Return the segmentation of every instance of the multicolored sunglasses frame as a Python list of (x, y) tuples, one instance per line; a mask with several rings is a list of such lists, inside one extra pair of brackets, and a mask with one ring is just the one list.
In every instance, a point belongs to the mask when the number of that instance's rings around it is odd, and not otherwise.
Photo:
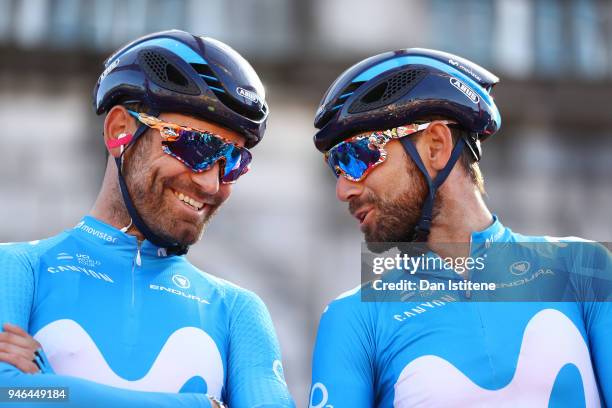
[[(198, 173), (206, 171), (212, 167), (218, 160), (224, 160), (220, 178), (222, 183), (227, 184), (235, 183), (239, 177), (249, 171), (249, 165), (252, 159), (252, 155), (248, 149), (220, 136), (207, 131), (203, 131), (163, 121), (159, 118), (142, 113), (129, 110), (129, 113), (146, 126), (159, 131), (162, 138), (162, 148), (163, 152), (182, 162), (187, 167), (194, 172)], [(177, 147), (182, 140), (184, 146)]]
[[(393, 139), (399, 139), (413, 134), (426, 129), (432, 122), (415, 123), (380, 131), (358, 135), (345, 140), (337, 144), (324, 154), (324, 160), (334, 173), (336, 177), (342, 176), (351, 181), (358, 182), (364, 179), (376, 167), (384, 162), (387, 157), (386, 144)], [(453, 121), (442, 120), (441, 122), (447, 125), (458, 124)]]

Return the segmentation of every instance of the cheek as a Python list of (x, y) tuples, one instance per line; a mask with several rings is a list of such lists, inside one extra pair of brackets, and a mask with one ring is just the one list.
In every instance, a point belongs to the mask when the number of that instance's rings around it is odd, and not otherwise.
[(156, 170), (160, 177), (165, 179), (170, 178), (176, 177), (187, 170), (184, 164), (175, 158), (171, 156), (160, 151), (160, 154), (153, 159), (152, 164), (152, 168)]
[[(388, 154), (386, 160), (373, 170), (364, 181), (364, 185), (367, 189), (372, 191), (377, 196), (383, 198), (393, 198), (401, 191), (410, 185), (410, 176), (406, 170), (405, 156), (401, 152), (396, 149), (387, 149)], [(400, 150), (403, 147), (399, 146)]]
[(222, 202), (226, 201), (230, 196), (233, 189), (233, 184), (224, 184), (220, 183), (219, 188), (218, 195), (221, 201)]

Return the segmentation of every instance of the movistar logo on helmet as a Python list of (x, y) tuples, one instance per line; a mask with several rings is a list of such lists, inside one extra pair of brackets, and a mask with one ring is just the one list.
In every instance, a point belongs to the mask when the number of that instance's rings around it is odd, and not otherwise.
[(236, 87), (236, 92), (241, 96), (252, 101), (258, 103), (259, 99), (258, 95), (254, 92), (245, 89), (241, 87)]
[(116, 59), (116, 60), (112, 62), (109, 66), (105, 68), (100, 77), (99, 81), (100, 81), (104, 80), (109, 73), (119, 64), (119, 58)]
[(467, 67), (452, 59), (449, 59), (448, 62), (452, 65), (459, 68), (473, 77), (479, 81), (481, 81), (481, 77), (474, 72), (473, 71), (473, 70)]
[(452, 77), (450, 77), (450, 83), (456, 88), (468, 97), (473, 103), (478, 104), (480, 100), (480, 97), (472, 89), (456, 78)]

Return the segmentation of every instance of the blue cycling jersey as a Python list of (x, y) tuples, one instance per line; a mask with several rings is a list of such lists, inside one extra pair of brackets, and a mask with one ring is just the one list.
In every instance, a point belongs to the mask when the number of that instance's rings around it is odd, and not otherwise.
[(0, 384), (14, 386), (63, 386), (69, 388), (69, 407), (210, 407), (207, 394), (222, 400), (231, 407), (294, 407), (283, 374), (279, 347), (268, 311), (262, 301), (251, 292), (198, 270), (182, 256), (167, 255), (165, 250), (126, 234), (91, 217), (86, 217), (72, 229), (48, 240), (0, 245), (0, 323), (8, 322), (21, 326), (41, 343), (52, 370), (38, 375), (24, 374), (10, 364), (0, 363)]
[[(331, 302), (321, 317), (314, 353), (310, 408), (431, 407), (472, 406), (493, 407), (596, 407), (612, 403), (612, 303), (599, 301), (533, 302), (474, 302), (458, 301), (458, 295), (446, 293), (435, 299), (420, 302), (411, 298), (403, 302), (363, 302), (364, 287), (357, 287)], [(593, 291), (599, 289), (586, 281), (593, 274), (590, 264), (597, 263), (597, 270), (610, 272), (610, 256), (604, 247), (590, 243), (581, 246), (582, 254), (568, 254), (563, 252), (577, 249), (561, 243), (546, 246), (548, 253), (535, 253), (533, 249), (509, 246), (523, 262), (512, 264), (517, 276), (512, 285), (542, 289), (552, 281), (548, 276), (562, 276), (563, 269), (573, 269), (567, 259), (577, 259), (576, 268), (583, 268), (566, 280), (574, 291)], [(472, 234), (472, 243), (484, 243), (471, 251), (485, 251), (490, 243), (536, 242), (545, 241), (546, 237), (528, 237), (513, 233), (496, 219), (488, 229)]]

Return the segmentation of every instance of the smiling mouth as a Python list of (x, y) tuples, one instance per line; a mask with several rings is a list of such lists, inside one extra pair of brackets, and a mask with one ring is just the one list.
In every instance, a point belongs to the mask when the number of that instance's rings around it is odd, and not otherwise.
[(173, 190), (175, 196), (181, 201), (189, 206), (194, 210), (196, 211), (200, 211), (204, 207), (204, 203), (200, 202), (185, 194)]
[(367, 216), (373, 209), (374, 208), (365, 208), (367, 209), (360, 210), (356, 212), (353, 214), (355, 218), (359, 221), (360, 224), (364, 224), (363, 223)]

